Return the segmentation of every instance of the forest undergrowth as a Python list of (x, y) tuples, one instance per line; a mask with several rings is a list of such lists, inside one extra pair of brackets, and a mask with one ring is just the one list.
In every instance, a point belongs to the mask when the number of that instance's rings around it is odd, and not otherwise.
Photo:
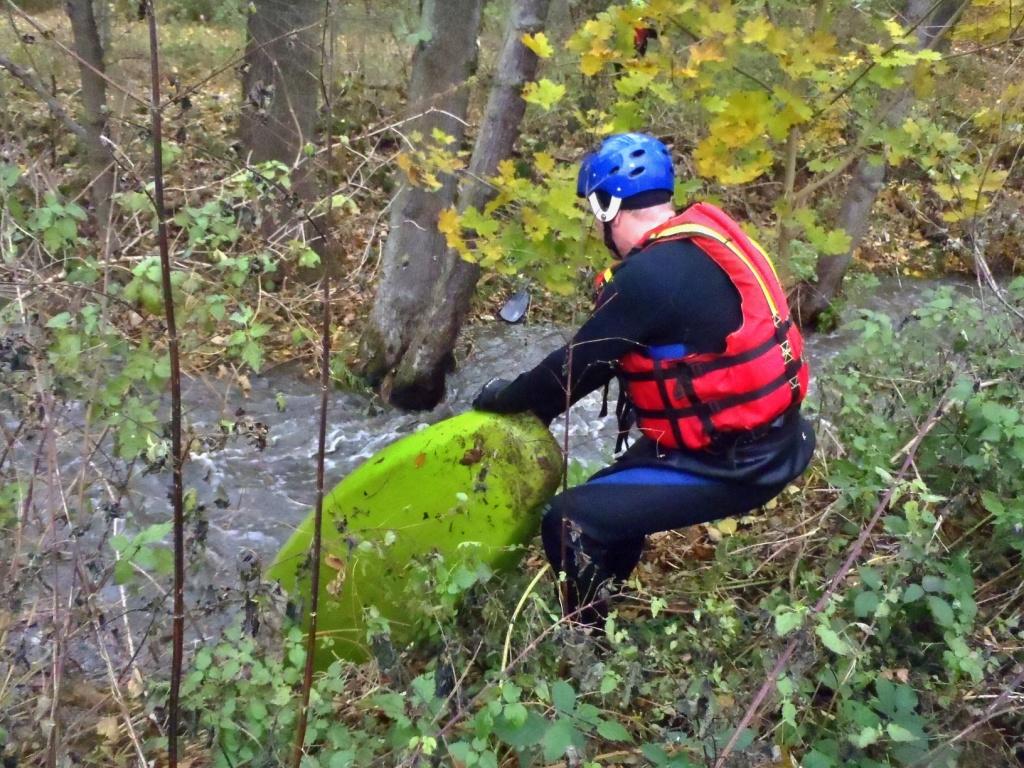
[[(1024, 419), (1019, 398), (1024, 377), (1024, 281), (1007, 276), (1001, 293), (943, 288), (895, 317), (849, 309), (857, 339), (819, 371), (809, 408), (821, 445), (809, 475), (755, 515), (655, 537), (599, 639), (561, 622), (550, 577), (534, 578), (543, 563), (534, 544), (519, 573), (496, 576), (477, 563), (454, 566), (437, 558), (410, 565), (432, 625), (417, 648), (393, 648), (383, 619), (369, 624), (376, 659), (363, 666), (339, 661), (315, 680), (303, 766), (547, 765), (762, 766), (1009, 766), (1024, 763), (1024, 580)], [(98, 227), (82, 180), (80, 152), (36, 95), (7, 86), (0, 123), (0, 532), (0, 753), (4, 765), (163, 765), (170, 633), (168, 522), (147, 523), (131, 484), (143, 473), (170, 477), (165, 392), (170, 378), (147, 153), (152, 150), (146, 105), (124, 95), (115, 103), (117, 178), (110, 221)], [(342, 140), (333, 163), (319, 167), (328, 201), (299, 203), (286, 165), (248, 164), (235, 145), (239, 33), (177, 18), (168, 25), (166, 164), (174, 290), (186, 372), (247, 388), (273, 365), (298, 360), (315, 375), (320, 309), (315, 281), (325, 268), (335, 279), (332, 374), (338, 387), (361, 388), (352, 370), (358, 330), (369, 309), (404, 137), (395, 121), (402, 87), (355, 75), (339, 80), (325, 125)], [(234, 579), (207, 586), (188, 608), (189, 644), (182, 694), (183, 766), (275, 766), (288, 764), (305, 649), (282, 595), (261, 578), (259, 563), (242, 555)], [(962, 239), (935, 236), (943, 200), (896, 185), (883, 195), (858, 268), (905, 275), (963, 272), (971, 262)], [(1011, 162), (1000, 206), (981, 222), (993, 265), (1019, 270), (1020, 171)], [(186, 454), (243, 446), (255, 454), (274, 434), (242, 413), (228, 414), (212, 429), (185, 422)], [(147, 68), (143, 25), (118, 18), (113, 59), (126, 92), (145, 94)], [(581, 151), (572, 122), (548, 118), (525, 136), (520, 165), (537, 150), (567, 161)], [(60, 14), (37, 14), (38, 30), (12, 14), (0, 37), (29, 60), (65, 25)], [(775, 182), (759, 189), (701, 185), (766, 229), (772, 226)], [(536, 284), (531, 320), (565, 321), (587, 311), (586, 289), (565, 296)], [(193, 490), (184, 498), (190, 574), (205, 565), (208, 512)], [(478, 295), (474, 318), (487, 322), (518, 277), (492, 274)], [(213, 614), (227, 630), (197, 643), (196, 626)], [(68, 82), (74, 62), (56, 56), (52, 84)], [(331, 228), (335, 251), (311, 243), (316, 226)], [(841, 582), (830, 584), (850, 551), (861, 554)], [(765, 680), (768, 696), (757, 709), (750, 705)]]

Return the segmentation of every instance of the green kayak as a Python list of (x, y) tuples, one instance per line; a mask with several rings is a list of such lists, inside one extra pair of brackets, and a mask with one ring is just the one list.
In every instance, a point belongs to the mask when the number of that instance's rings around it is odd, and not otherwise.
[[(399, 648), (421, 636), (428, 625), (409, 593), (410, 562), (437, 552), (454, 566), (460, 559), (471, 556), (497, 570), (508, 569), (520, 559), (525, 545), (537, 531), (541, 507), (556, 490), (561, 476), (562, 458), (558, 445), (540, 420), (528, 414), (506, 416), (470, 411), (398, 440), (355, 469), (325, 497), (319, 599), (317, 668), (325, 668), (336, 656), (360, 662), (369, 658), (365, 613), (372, 606), (389, 622), (393, 644)], [(314, 526), (312, 511), (280, 550), (267, 575), (278, 581), (305, 618), (309, 616), (310, 550)]]

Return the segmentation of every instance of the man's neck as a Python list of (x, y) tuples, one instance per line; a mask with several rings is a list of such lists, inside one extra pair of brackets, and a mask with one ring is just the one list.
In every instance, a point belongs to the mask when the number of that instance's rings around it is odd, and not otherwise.
[(642, 245), (649, 233), (676, 215), (674, 207), (669, 202), (665, 204), (648, 208), (624, 212), (630, 216), (628, 222), (630, 238), (633, 243), (629, 250), (631, 252), (637, 247)]

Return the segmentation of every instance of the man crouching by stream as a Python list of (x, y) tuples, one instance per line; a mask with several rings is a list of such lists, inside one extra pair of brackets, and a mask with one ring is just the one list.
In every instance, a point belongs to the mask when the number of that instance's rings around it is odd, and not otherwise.
[(547, 559), (568, 577), (561, 595), (563, 616), (600, 629), (607, 613), (609, 589), (627, 578), (640, 559), (647, 535), (747, 513), (774, 498), (808, 466), (815, 444), (813, 430), (799, 413), (810, 379), (801, 336), (791, 317), (783, 289), (766, 253), (717, 207), (701, 202), (677, 213), (671, 203), (674, 184), (673, 164), (667, 147), (652, 135), (630, 133), (611, 136), (581, 162), (576, 193), (588, 201), (615, 261), (600, 277), (595, 310), (566, 345), (511, 382), (497, 379), (486, 384), (473, 403), (476, 409), (501, 413), (531, 411), (548, 424), (574, 402), (619, 377), (619, 450), (632, 425), (643, 435), (612, 464), (583, 483), (553, 498), (543, 517), (542, 538)]

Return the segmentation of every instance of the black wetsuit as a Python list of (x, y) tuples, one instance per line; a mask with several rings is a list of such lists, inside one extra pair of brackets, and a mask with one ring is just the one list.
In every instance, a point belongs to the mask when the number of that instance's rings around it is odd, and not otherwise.
[[(582, 484), (554, 497), (544, 516), (542, 532), (546, 555), (556, 569), (565, 570), (575, 588), (572, 603), (583, 604), (594, 598), (596, 586), (609, 579), (625, 579), (638, 563), (646, 535), (745, 513), (769, 501), (806, 468), (814, 447), (814, 432), (795, 410), (763, 429), (710, 451), (662, 450), (643, 436), (611, 465)], [(547, 423), (565, 410), (569, 386), (571, 403), (605, 385), (615, 374), (615, 363), (627, 352), (640, 348), (666, 348), (672, 355), (724, 351), (726, 336), (741, 325), (740, 295), (724, 271), (690, 241), (656, 243), (630, 254), (601, 292), (597, 308), (570, 342), (501, 390), (485, 406), (497, 412), (532, 411)]]

